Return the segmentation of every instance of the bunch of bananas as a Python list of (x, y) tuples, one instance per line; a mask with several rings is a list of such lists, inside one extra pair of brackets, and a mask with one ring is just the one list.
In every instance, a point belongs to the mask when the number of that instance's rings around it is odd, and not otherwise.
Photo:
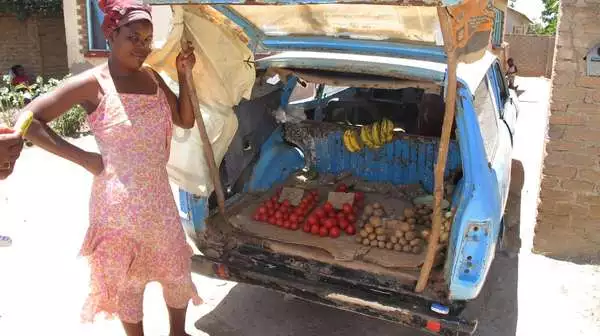
[(344, 133), (343, 140), (345, 148), (350, 152), (354, 153), (362, 150), (363, 146), (373, 149), (378, 149), (382, 147), (393, 140), (394, 130), (394, 126), (393, 122), (387, 119), (384, 119), (373, 124), (362, 127), (360, 131), (360, 139), (357, 130), (346, 130)]
[(359, 139), (358, 135), (356, 130), (351, 130), (349, 129), (344, 132), (343, 140), (345, 148), (350, 152), (354, 153), (359, 151), (362, 150), (363, 146)]
[(367, 147), (374, 149), (378, 149), (385, 145), (393, 140), (394, 130), (394, 123), (386, 118), (371, 125), (362, 127), (360, 137), (361, 135), (361, 139)]

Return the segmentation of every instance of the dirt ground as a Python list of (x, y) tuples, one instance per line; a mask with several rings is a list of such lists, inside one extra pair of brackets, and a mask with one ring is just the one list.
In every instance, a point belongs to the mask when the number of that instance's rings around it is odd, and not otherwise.
[[(41, 335), (123, 335), (118, 321), (100, 321), (93, 325), (79, 324), (79, 312), (87, 291), (88, 268), (83, 261), (76, 256), (87, 227), (88, 202), (91, 178), (84, 170), (35, 148), (25, 150), (13, 176), (0, 184), (0, 234), (10, 235), (14, 242), (12, 247), (0, 249), (0, 336)], [(537, 78), (519, 78), (521, 109), (514, 157), (524, 169), (524, 186), (510, 204), (509, 215), (518, 226), (513, 228), (520, 236), (522, 247), (518, 257), (509, 258), (501, 254), (497, 256), (484, 289), (479, 298), (466, 310), (467, 316), (480, 319), (479, 336), (600, 335), (600, 266), (583, 266), (554, 260), (530, 253), (532, 240), (548, 102), (549, 81)], [(339, 335), (350, 336), (367, 334), (417, 336), (421, 333), (377, 320), (296, 300), (284, 300), (282, 295), (263, 289), (211, 279), (195, 274), (193, 278), (207, 304), (189, 308), (187, 330), (191, 335), (229, 336), (278, 335)], [(147, 288), (145, 303), (145, 330), (151, 336), (168, 334), (167, 314), (158, 285), (152, 284)], [(73, 140), (83, 148), (92, 149), (96, 146), (92, 137)]]

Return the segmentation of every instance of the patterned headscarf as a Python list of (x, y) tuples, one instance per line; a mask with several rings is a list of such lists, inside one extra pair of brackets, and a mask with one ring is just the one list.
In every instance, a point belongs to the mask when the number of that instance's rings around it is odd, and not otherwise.
[(99, 7), (105, 15), (102, 25), (102, 29), (106, 38), (110, 36), (114, 30), (131, 22), (142, 20), (147, 20), (151, 21), (151, 7), (143, 2), (142, 0), (98, 0)]

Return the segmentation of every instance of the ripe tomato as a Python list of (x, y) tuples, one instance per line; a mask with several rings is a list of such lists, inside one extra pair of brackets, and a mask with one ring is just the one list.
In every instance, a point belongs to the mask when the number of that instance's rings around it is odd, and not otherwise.
[(347, 192), (348, 188), (346, 184), (342, 183), (338, 185), (335, 190), (337, 192)]
[(311, 231), (311, 226), (307, 224), (306, 223), (303, 227), (303, 231), (307, 233), (310, 233)]
[(265, 206), (261, 206), (260, 208), (259, 206), (258, 212), (259, 214), (263, 214), (267, 213), (267, 208)]
[(319, 230), (319, 234), (321, 237), (325, 237), (328, 236), (329, 232), (328, 228), (324, 227), (321, 227)]
[(318, 219), (316, 216), (317, 215), (312, 215), (308, 217), (307, 222), (308, 223), (312, 226), (317, 225), (318, 225), (319, 220)]
[(313, 197), (316, 198), (316, 196), (320, 195), (319, 194), (318, 190), (314, 189), (313, 188), (310, 192)]
[(323, 207), (323, 210), (329, 213), (330, 212), (334, 210), (333, 206), (330, 202), (326, 202)]
[(354, 197), (355, 201), (360, 201), (364, 200), (364, 193), (362, 192), (355, 192), (355, 193)]
[(268, 218), (268, 220), (269, 224), (274, 225), (278, 224), (277, 223), (277, 219), (273, 218), (275, 217), (272, 217)]
[(340, 231), (337, 227), (334, 227), (329, 230), (329, 236), (333, 238), (337, 238), (339, 237), (341, 232)]
[(276, 219), (276, 225), (282, 227), (284, 224), (284, 220), (282, 219)]
[(272, 202), (277, 203), (278, 201), (278, 200), (277, 196), (272, 196), (271, 199)]
[(345, 232), (349, 235), (355, 235), (356, 233), (356, 228), (352, 225), (348, 226), (345, 230)]
[(257, 213), (253, 215), (252, 219), (255, 221), (260, 221), (260, 215), (261, 214)]
[(346, 219), (342, 219), (340, 220), (339, 221), (339, 227), (343, 230), (345, 230), (349, 225), (350, 227), (350, 223)]
[(289, 220), (293, 223), (297, 223), (298, 221), (299, 216), (295, 214), (292, 214), (289, 216)]
[(327, 215), (326, 214), (324, 210), (320, 208), (315, 210), (315, 215), (319, 218), (323, 218)]
[(273, 201), (270, 200), (266, 202), (266, 207), (269, 209), (273, 209), (275, 204)]
[(330, 218), (326, 220), (325, 221), (324, 226), (328, 229), (330, 229), (336, 226), (337, 224), (335, 219), (334, 218)]
[(262, 222), (267, 222), (268, 220), (268, 218), (266, 214), (260, 214), (259, 216), (259, 220)]
[(353, 213), (353, 210), (352, 205), (348, 204), (349, 203), (344, 203), (343, 206), (343, 212), (347, 214)]
[(312, 225), (310, 230), (311, 234), (316, 235), (318, 235), (320, 231), (320, 227), (316, 225)]
[(356, 216), (353, 214), (348, 214), (347, 213), (346, 218), (351, 224), (355, 224), (356, 222)]
[(343, 212), (338, 212), (336, 216), (338, 220), (343, 219), (347, 218), (346, 217), (346, 214)]
[(282, 205), (286, 207), (290, 207), (291, 204), (289, 200), (287, 200), (287, 199), (283, 201), (282, 204)]
[(283, 223), (283, 227), (287, 229), (288, 229), (292, 226), (291, 225), (290, 221), (286, 220)]
[(281, 219), (283, 218), (283, 214), (282, 212), (278, 210), (278, 211), (275, 212), (275, 218), (277, 219)]
[(290, 229), (295, 231), (299, 229), (297, 228), (299, 228), (297, 223), (291, 223)]
[(267, 213), (268, 216), (274, 216), (275, 212), (276, 212), (275, 209), (269, 209)]

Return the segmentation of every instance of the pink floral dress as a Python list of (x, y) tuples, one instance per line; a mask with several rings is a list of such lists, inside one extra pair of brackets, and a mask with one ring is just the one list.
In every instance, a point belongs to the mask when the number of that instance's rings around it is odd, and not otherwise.
[(96, 138), (104, 163), (104, 171), (94, 179), (90, 201), (90, 225), (81, 250), (81, 255), (88, 257), (91, 268), (91, 292), (85, 304), (82, 314), (83, 321), (92, 322), (97, 313), (104, 312), (125, 322), (136, 323), (142, 320), (142, 304), (145, 285), (152, 281), (160, 281), (167, 306), (175, 308), (185, 308), (191, 298), (196, 305), (201, 302), (191, 278), (191, 257), (193, 253), (186, 240), (169, 182), (166, 167), (169, 156), (172, 121), (171, 111), (164, 93), (159, 86), (155, 74), (149, 69), (145, 69), (157, 86), (157, 93), (152, 95), (118, 93), (112, 80), (95, 75), (104, 93), (103, 98), (95, 111), (88, 116), (88, 123)]

